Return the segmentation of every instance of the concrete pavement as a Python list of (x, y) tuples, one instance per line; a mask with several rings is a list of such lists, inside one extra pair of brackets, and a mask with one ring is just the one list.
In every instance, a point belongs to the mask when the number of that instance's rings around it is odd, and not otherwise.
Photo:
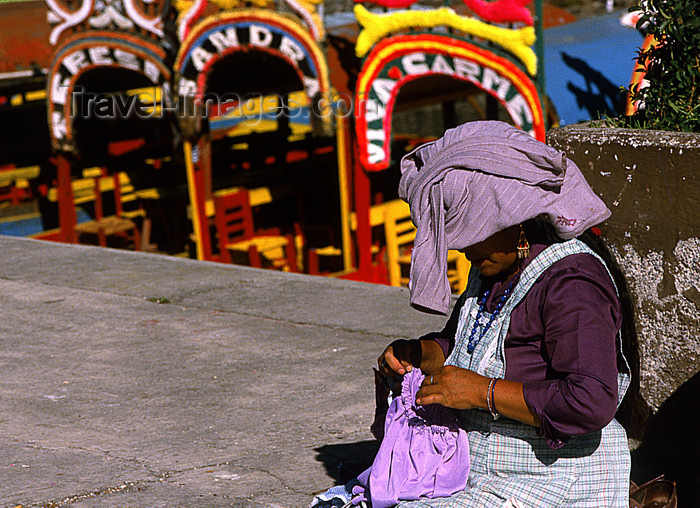
[(0, 507), (233, 507), (304, 508), (315, 493), (355, 475), (371, 461), (376, 445), (369, 431), (374, 409), (372, 366), (384, 346), (398, 337), (413, 337), (440, 328), (446, 319), (410, 310), (406, 289), (202, 262), (155, 255), (0, 237)]

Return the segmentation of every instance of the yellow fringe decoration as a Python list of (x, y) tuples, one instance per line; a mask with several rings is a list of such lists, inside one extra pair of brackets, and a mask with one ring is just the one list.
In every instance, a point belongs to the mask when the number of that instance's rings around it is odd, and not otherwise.
[(248, 5), (252, 5), (258, 7), (262, 7), (262, 8), (271, 6), (273, 4), (273, 0), (210, 0), (221, 9), (228, 10), (244, 7)]
[(439, 26), (446, 26), (489, 41), (502, 47), (507, 51), (511, 53), (523, 63), (531, 75), (536, 75), (537, 57), (531, 47), (535, 41), (535, 31), (533, 27), (525, 27), (518, 29), (509, 29), (493, 26), (472, 18), (462, 17), (450, 8), (442, 8), (430, 11), (410, 10), (405, 10), (384, 14), (373, 14), (361, 5), (355, 5), (354, 12), (358, 22), (363, 28), (358, 37), (355, 50), (357, 57), (364, 57), (377, 42), (392, 33), (415, 27), (433, 28)]
[(194, 1), (195, 0), (174, 0), (172, 3), (173, 7), (178, 11), (178, 13), (186, 12), (193, 5)]

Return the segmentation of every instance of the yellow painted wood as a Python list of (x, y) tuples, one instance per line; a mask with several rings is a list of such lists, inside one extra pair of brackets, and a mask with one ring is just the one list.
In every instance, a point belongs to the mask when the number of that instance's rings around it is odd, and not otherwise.
[(185, 141), (183, 145), (187, 179), (190, 202), (191, 216), (193, 227), (193, 233), (196, 240), (196, 256), (198, 260), (204, 260), (204, 252), (202, 236), (202, 228), (200, 221), (199, 214), (195, 212), (200, 206), (196, 193), (195, 182), (195, 169), (192, 160), (192, 145), (190, 141)]
[(247, 252), (250, 246), (254, 245), (260, 255), (275, 265), (282, 266), (286, 264), (286, 252), (285, 248), (288, 243), (287, 237), (275, 236), (262, 236), (255, 237), (227, 245), (224, 247), (230, 251), (243, 252)]
[[(336, 124), (337, 156), (341, 225), (341, 239), (344, 271), (349, 271), (352, 265), (351, 248), (351, 236), (349, 224), (350, 210), (350, 195), (348, 179), (347, 157), (348, 149), (345, 134), (345, 120), (338, 118)], [(324, 249), (318, 249), (317, 253)]]
[[(251, 207), (259, 206), (271, 203), (273, 202), (273, 197), (271, 189), (268, 187), (260, 187), (248, 190), (249, 196), (249, 200)], [(215, 216), (215, 210), (214, 199), (208, 199), (205, 204), (206, 216), (211, 217)], [(237, 187), (232, 187), (215, 191), (214, 196), (224, 195), (234, 193), (242, 188)], [(280, 192), (276, 191), (276, 197), (285, 197), (293, 194), (292, 189), (282, 188)]]
[[(410, 211), (407, 203), (402, 200), (398, 199), (378, 204), (370, 207), (370, 227), (377, 227), (384, 224), (386, 217), (387, 210), (392, 210), (392, 213), (401, 215), (406, 214), (410, 216)], [(354, 232), (357, 227), (357, 221), (355, 212), (352, 212), (350, 218), (350, 226)]]
[[(74, 203), (77, 205), (86, 203), (95, 200), (94, 186), (94, 182), (93, 178), (87, 177), (86, 178), (76, 179), (71, 182), (74, 198)], [(133, 199), (129, 197), (130, 194), (136, 192), (127, 174), (123, 172), (119, 173), (120, 188), (122, 195), (122, 201), (129, 201)], [(114, 190), (114, 183), (111, 176), (100, 177), (99, 186), (101, 192), (108, 192)], [(58, 189), (50, 188), (48, 194), (49, 201), (55, 202), (58, 197)], [(86, 174), (94, 174), (92, 171)]]
[(4, 183), (6, 181), (10, 183), (17, 180), (22, 179), (30, 180), (33, 179), (38, 178), (40, 170), (40, 166), (29, 166), (27, 167), (23, 167), (4, 170), (0, 172), (0, 182)]
[[(275, 236), (261, 236), (259, 237), (254, 237), (234, 243), (225, 245), (227, 249), (239, 251), (247, 251), (251, 245), (255, 245), (260, 253), (268, 252), (272, 249), (275, 249), (286, 246), (288, 242), (285, 237)], [(285, 256), (283, 252), (281, 256)]]
[[(411, 220), (409, 207), (404, 201), (387, 202), (384, 207), (385, 215), (384, 227), (386, 248), (387, 264), (390, 286), (408, 286), (408, 277), (402, 274), (410, 269), (411, 253), (416, 233), (416, 229)], [(466, 287), (470, 265), (463, 253), (449, 249), (447, 257), (447, 275), (453, 292), (462, 293)]]

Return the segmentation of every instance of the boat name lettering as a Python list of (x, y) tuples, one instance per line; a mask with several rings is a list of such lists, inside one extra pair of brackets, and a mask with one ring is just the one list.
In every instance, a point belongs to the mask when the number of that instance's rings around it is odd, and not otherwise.
[(412, 52), (386, 63), (366, 91), (360, 91), (360, 101), (362, 105), (359, 112), (364, 116), (366, 123), (367, 160), (371, 165), (386, 164), (386, 144), (385, 123), (390, 121), (386, 114), (387, 107), (392, 107), (392, 103), (405, 80), (433, 74), (449, 75), (471, 82), (483, 90), (497, 97), (508, 111), (518, 126), (527, 132), (531, 132), (533, 128), (533, 113), (529, 104), (519, 92), (515, 84), (492, 68), (483, 66), (474, 61), (449, 55), (418, 52)]

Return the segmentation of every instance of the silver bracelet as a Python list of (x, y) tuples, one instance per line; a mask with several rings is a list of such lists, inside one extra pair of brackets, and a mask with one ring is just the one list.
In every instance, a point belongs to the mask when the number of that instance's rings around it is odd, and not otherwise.
[(489, 383), (487, 390), (487, 405), (488, 409), (494, 420), (496, 420), (501, 416), (498, 412), (495, 407), (495, 385), (499, 378), (492, 378)]

